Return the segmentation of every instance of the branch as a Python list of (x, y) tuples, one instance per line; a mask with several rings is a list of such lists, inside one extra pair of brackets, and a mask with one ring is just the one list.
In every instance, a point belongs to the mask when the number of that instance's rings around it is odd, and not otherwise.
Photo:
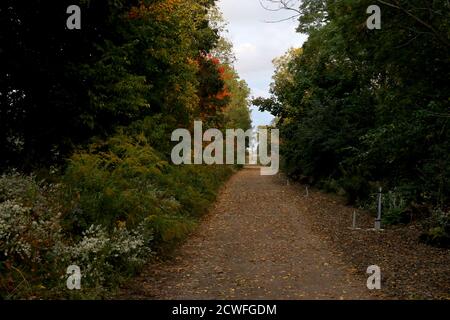
[(283, 10), (283, 7), (275, 8), (277, 9), (270, 8), (264, 5), (262, 1), (263, 0), (259, 0), (259, 2), (262, 8), (268, 11), (277, 12)]
[(426, 111), (426, 113), (430, 116), (441, 118), (449, 118), (450, 120), (450, 114), (441, 113), (431, 112), (430, 111)]
[(270, 21), (263, 21), (266, 23), (278, 23), (290, 20), (291, 19), (293, 19), (300, 16), (300, 14), (296, 15), (294, 15), (290, 17), (278, 20)]
[(263, 22), (270, 23), (277, 23), (290, 20), (291, 19), (298, 17), (301, 15), (301, 11), (293, 7), (293, 5), (292, 0), (264, 0), (265, 1), (273, 4), (277, 4), (279, 6), (276, 8), (270, 8), (270, 7), (263, 4), (263, 0), (260, 0), (259, 0), (261, 7), (268, 11), (274, 12), (278, 12), (283, 10), (292, 11), (297, 13), (287, 18), (282, 19), (273, 21), (265, 21)]
[(379, 0), (377, 1), (387, 6), (400, 10), (421, 24), (430, 30), (431, 30), (434, 35), (445, 45), (450, 47), (450, 44), (448, 40), (442, 37), (441, 36), (437, 30), (431, 25), (421, 19), (413, 14), (411, 12), (400, 6), (392, 3), (387, 2), (383, 0)]

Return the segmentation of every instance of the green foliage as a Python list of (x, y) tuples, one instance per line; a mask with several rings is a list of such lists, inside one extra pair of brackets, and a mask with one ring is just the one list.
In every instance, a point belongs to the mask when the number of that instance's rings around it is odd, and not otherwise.
[(36, 182), (34, 178), (13, 173), (0, 177), (0, 268), (1, 272), (0, 283), (0, 296), (6, 299), (36, 296), (70, 296), (65, 285), (66, 270), (69, 265), (76, 264), (83, 270), (83, 281), (87, 291), (100, 293), (114, 285), (120, 277), (129, 274), (144, 263), (151, 252), (150, 245), (153, 238), (151, 229), (147, 228), (145, 222), (130, 231), (123, 226), (116, 227), (109, 232), (99, 225), (92, 225), (78, 237), (64, 231), (62, 213), (66, 209), (60, 198), (64, 188), (60, 185), (48, 185)]
[[(177, 128), (191, 128), (194, 120), (203, 120), (206, 125), (222, 129), (232, 125), (247, 129), (251, 126), (248, 104), (249, 89), (233, 69), (230, 44), (219, 36), (221, 18), (213, 0), (139, 0), (81, 1), (82, 30), (70, 31), (65, 28), (66, 10), (72, 2), (60, 1), (56, 4), (41, 0), (28, 3), (7, 0), (0, 3), (0, 28), (9, 31), (0, 35), (2, 46), (0, 53), (0, 168), (17, 168), (21, 171), (32, 172), (46, 180), (38, 181), (34, 175), (10, 174), (0, 177), (0, 298), (52, 297), (87, 298), (103, 297), (117, 286), (123, 278), (133, 274), (155, 253), (160, 253), (183, 239), (193, 230), (199, 217), (206, 213), (220, 186), (234, 172), (231, 166), (175, 166), (170, 164), (171, 134)], [(66, 269), (71, 263), (81, 267), (83, 283), (81, 292), (70, 292), (65, 288)], [(225, 59), (220, 61), (210, 53)]]
[[(213, 51), (220, 56), (230, 47), (216, 47), (220, 39), (216, 23), (207, 19), (217, 19), (220, 15), (212, 0), (197, 1), (191, 0), (162, 1), (144, 0), (83, 1), (80, 5), (82, 14), (82, 30), (70, 31), (65, 27), (67, 7), (73, 3), (69, 1), (60, 1), (56, 4), (39, 0), (31, 4), (7, 0), (0, 3), (0, 29), (11, 31), (1, 34), (0, 68), (2, 72), (0, 79), (0, 151), (1, 155), (0, 168), (14, 167), (29, 170), (50, 164), (63, 165), (65, 160), (79, 145), (86, 145), (93, 136), (109, 136), (117, 127), (128, 125), (147, 116), (169, 115), (177, 119), (177, 125), (187, 127), (196, 119), (203, 109), (202, 101), (210, 99), (223, 90), (224, 82), (215, 66), (201, 67), (202, 63), (208, 63), (203, 57)], [(229, 100), (216, 100), (211, 103), (221, 108), (228, 104)], [(215, 15), (206, 14), (211, 9), (216, 11)]]
[[(93, 143), (87, 152), (81, 151), (73, 155), (63, 180), (67, 211), (63, 218), (63, 227), (73, 235), (81, 235), (82, 239), (86, 238), (85, 230), (89, 230), (91, 225), (103, 226), (97, 238), (104, 238), (110, 232), (114, 232), (118, 226), (125, 226), (130, 230), (142, 230), (136, 233), (142, 235), (146, 232), (151, 235), (151, 248), (156, 251), (171, 247), (187, 236), (195, 226), (197, 219), (204, 214), (215, 197), (217, 190), (233, 171), (231, 167), (187, 166), (172, 166), (155, 150), (149, 144), (145, 135), (127, 135), (119, 134), (102, 143)], [(118, 265), (129, 266), (126, 261)], [(82, 261), (92, 261), (88, 256)], [(123, 274), (120, 270), (115, 273)]]
[(125, 220), (130, 226), (136, 226), (136, 221), (140, 221), (147, 215), (156, 213), (164, 208), (166, 204), (161, 198), (161, 193), (152, 183), (151, 177), (161, 175), (161, 170), (167, 163), (161, 161), (142, 136), (139, 142), (122, 135), (109, 139), (106, 143), (94, 144), (89, 152), (81, 152), (74, 155), (71, 160), (63, 180), (68, 189), (67, 194), (68, 199), (80, 198), (73, 210), (74, 214), (69, 214), (67, 223), (71, 228), (83, 230), (93, 224), (100, 224), (112, 228), (117, 221)]
[(429, 244), (440, 247), (450, 247), (450, 214), (440, 209), (434, 211), (432, 216), (426, 223), (426, 232), (422, 233), (421, 240)]
[(195, 226), (195, 220), (187, 216), (163, 214), (161, 215), (150, 216), (149, 219), (158, 237), (157, 240), (161, 244), (168, 246), (178, 241), (183, 239), (191, 232), (192, 232)]
[[(73, 233), (77, 230), (86, 230), (89, 225), (97, 224), (112, 228), (119, 222), (124, 222), (132, 228), (151, 216), (151, 221), (159, 221), (161, 226), (172, 217), (174, 221), (183, 222), (183, 217), (199, 217), (204, 214), (210, 202), (215, 199), (215, 192), (232, 171), (230, 167), (186, 166), (172, 166), (162, 158), (158, 154), (148, 143), (145, 137), (141, 135), (132, 138), (128, 136), (118, 135), (99, 145), (94, 143), (89, 152), (81, 152), (74, 155), (71, 160), (63, 180), (67, 190), (66, 199), (77, 199), (72, 205), (72, 209), (65, 217), (65, 224)], [(154, 234), (157, 239), (164, 239), (166, 230), (158, 228), (162, 232)], [(186, 223), (190, 224), (189, 218)]]
[(231, 96), (228, 106), (226, 107), (224, 120), (226, 128), (239, 129), (246, 131), (252, 127), (249, 109), (250, 101), (249, 102), (250, 89), (245, 81), (240, 79), (236, 71), (232, 68), (228, 68), (227, 72), (227, 76), (225, 80), (225, 84)]
[[(126, 23), (122, 15), (139, 1), (114, 0), (106, 1), (92, 1), (80, 3), (83, 14), (83, 28), (74, 32), (66, 28), (66, 8), (73, 3), (69, 1), (59, 1), (55, 3), (42, 0), (28, 2), (7, 0), (0, 3), (0, 29), (10, 31), (1, 33), (0, 68), (2, 72), (0, 78), (0, 111), (1, 167), (11, 166), (28, 169), (37, 167), (43, 163), (59, 163), (65, 155), (72, 150), (75, 144), (85, 142), (90, 135), (102, 133), (119, 123), (127, 120), (124, 113), (125, 104), (129, 104), (131, 114), (143, 105), (141, 94), (144, 79), (137, 74), (131, 74), (126, 68), (126, 60), (117, 58), (118, 52), (124, 47), (123, 28)], [(106, 107), (104, 103), (105, 95), (113, 92), (118, 95)], [(130, 97), (129, 102), (119, 98), (119, 93), (124, 97)], [(140, 93), (134, 99), (134, 93)]]
[(389, 191), (388, 193), (383, 195), (382, 200), (383, 215), (383, 219), (384, 223), (388, 224), (409, 223), (408, 217), (404, 215), (407, 207), (407, 202), (403, 195), (399, 192), (395, 191)]
[(289, 51), (284, 57), (275, 60), (276, 71), (272, 88), (272, 97), (268, 99), (258, 98), (253, 102), (263, 110), (272, 112), (277, 118), (277, 126), (281, 129), (282, 160), (285, 171), (294, 178), (302, 178), (337, 191), (344, 190), (350, 203), (367, 201), (375, 184), (393, 192), (386, 196), (386, 223), (410, 222), (404, 210), (413, 203), (447, 207), (450, 200), (450, 157), (449, 97), (448, 82), (450, 67), (448, 57), (449, 40), (448, 25), (450, 9), (447, 1), (397, 1), (393, 7), (379, 2), (382, 10), (382, 30), (369, 30), (366, 26), (366, 8), (373, 3), (367, 0), (346, 0), (342, 1), (302, 1), (299, 31), (308, 33), (309, 38), (302, 49)]
[(73, 155), (60, 184), (52, 185), (37, 182), (33, 177), (23, 176), (16, 173), (2, 176), (0, 180), (0, 268), (2, 272), (0, 279), (1, 294), (5, 298), (10, 298), (34, 295), (57, 296), (69, 294), (65, 288), (65, 269), (72, 264), (80, 266), (83, 274), (83, 295), (74, 294), (73, 298), (100, 297), (116, 286), (125, 277), (132, 274), (144, 264), (152, 252), (171, 247), (187, 236), (195, 227), (197, 219), (206, 213), (211, 202), (215, 200), (217, 190), (234, 170), (229, 166), (170, 166), (148, 143), (144, 135), (130, 136), (119, 134), (103, 142), (92, 143), (88, 151), (80, 151)]
[[(411, 222), (414, 216), (411, 214), (412, 208), (409, 206), (410, 202), (403, 192), (397, 189), (382, 193), (382, 221), (384, 225), (407, 224)], [(363, 200), (358, 203), (365, 209), (371, 211), (374, 215), (377, 214), (378, 208), (378, 204), (379, 194), (377, 188), (373, 188), (371, 194)]]
[(347, 176), (339, 180), (339, 184), (343, 189), (347, 198), (348, 204), (353, 204), (360, 200), (365, 199), (369, 196), (369, 192), (370, 188), (367, 181), (362, 177), (358, 175), (354, 175), (350, 176)]

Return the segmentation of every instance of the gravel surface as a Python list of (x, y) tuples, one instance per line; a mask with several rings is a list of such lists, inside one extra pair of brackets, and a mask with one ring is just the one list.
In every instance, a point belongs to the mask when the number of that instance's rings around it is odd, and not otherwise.
[[(337, 252), (341, 252), (343, 259), (354, 266), (358, 271), (363, 272), (368, 265), (378, 265), (382, 272), (382, 291), (386, 299), (450, 299), (450, 250), (435, 248), (419, 242), (419, 237), (422, 231), (419, 223), (403, 226), (390, 227), (380, 232), (373, 231), (375, 218), (368, 213), (344, 205), (344, 201), (339, 197), (313, 190), (308, 198), (304, 198), (304, 204), (307, 208), (306, 212), (312, 217), (313, 225), (313, 231), (324, 236)], [(357, 226), (362, 230), (353, 230), (349, 228), (352, 224), (352, 217), (355, 210), (358, 214)], [(296, 186), (298, 192), (304, 192), (304, 186)]]
[[(118, 298), (129, 299), (321, 299), (374, 299), (383, 298), (388, 286), (379, 291), (368, 291), (366, 284), (367, 279), (366, 270), (369, 265), (378, 264), (387, 270), (385, 260), (375, 259), (373, 254), (368, 253), (374, 245), (365, 246), (366, 241), (380, 242), (386, 234), (377, 234), (370, 232), (355, 232), (347, 229), (347, 215), (351, 210), (326, 195), (313, 191), (307, 198), (299, 185), (287, 185), (286, 180), (276, 176), (262, 177), (258, 168), (247, 168), (234, 175), (223, 189), (215, 205), (201, 223), (196, 232), (168, 260), (150, 263), (140, 276), (127, 284), (121, 291)], [(336, 245), (335, 241), (343, 241), (342, 245)], [(393, 256), (399, 253), (394, 248)], [(355, 250), (349, 254), (346, 249)], [(335, 236), (340, 233), (346, 236)], [(384, 278), (385, 282), (392, 279)]]

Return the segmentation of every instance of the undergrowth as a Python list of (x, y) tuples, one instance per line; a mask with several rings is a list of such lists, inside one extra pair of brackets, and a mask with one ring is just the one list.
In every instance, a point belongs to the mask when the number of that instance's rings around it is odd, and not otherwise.
[[(32, 175), (22, 175), (14, 171), (0, 176), (0, 297), (4, 299), (31, 299), (44, 298), (93, 299), (106, 297), (113, 292), (123, 280), (135, 274), (152, 256), (163, 253), (164, 248), (169, 248), (183, 239), (193, 230), (199, 217), (206, 213), (220, 186), (232, 173), (234, 169), (228, 166), (175, 166), (168, 163), (163, 156), (151, 147), (144, 135), (129, 136), (120, 133), (110, 139), (92, 143), (89, 149), (77, 152), (71, 158), (64, 175), (48, 179), (57, 183), (42, 182)], [(82, 276), (81, 290), (69, 291), (66, 286), (67, 268), (71, 265), (80, 266)]]

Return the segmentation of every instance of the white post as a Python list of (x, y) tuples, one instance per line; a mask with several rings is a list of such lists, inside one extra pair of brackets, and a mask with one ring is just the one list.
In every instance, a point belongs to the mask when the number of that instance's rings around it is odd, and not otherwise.
[(381, 226), (382, 212), (382, 189), (380, 186), (378, 197), (378, 213), (377, 218), (375, 221), (375, 230), (381, 230)]

